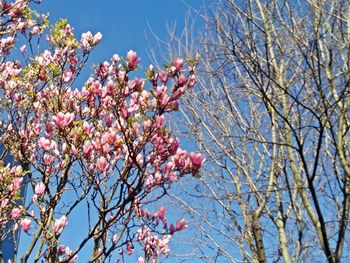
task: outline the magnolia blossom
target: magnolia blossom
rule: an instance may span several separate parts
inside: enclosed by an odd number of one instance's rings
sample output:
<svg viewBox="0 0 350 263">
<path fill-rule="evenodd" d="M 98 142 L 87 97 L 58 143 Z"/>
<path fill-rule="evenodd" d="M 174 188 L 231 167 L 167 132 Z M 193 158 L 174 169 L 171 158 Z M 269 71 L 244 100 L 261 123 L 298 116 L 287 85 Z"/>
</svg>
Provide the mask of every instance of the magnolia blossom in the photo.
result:
<svg viewBox="0 0 350 263">
<path fill-rule="evenodd" d="M 134 249 L 134 248 L 131 242 L 127 242 L 126 247 L 126 251 L 128 255 L 131 255 L 133 253 Z"/>
<path fill-rule="evenodd" d="M 52 140 L 44 138 L 46 137 L 41 137 L 38 142 L 39 147 L 43 149 L 45 151 L 55 150 L 57 146 L 57 144 Z"/>
<path fill-rule="evenodd" d="M 94 35 L 93 40 L 93 44 L 96 45 L 99 43 L 102 38 L 102 34 L 99 32 L 98 32 Z"/>
<path fill-rule="evenodd" d="M 35 190 L 35 194 L 38 195 L 42 195 L 45 191 L 45 185 L 41 182 L 37 184 L 36 183 Z"/>
<path fill-rule="evenodd" d="M 186 223 L 185 219 L 179 219 L 176 224 L 176 225 L 175 227 L 172 223 L 170 226 L 169 231 L 171 235 L 175 232 L 178 231 L 180 231 L 186 228 L 187 227 L 187 223 Z"/>
<path fill-rule="evenodd" d="M 53 231 L 57 234 L 61 233 L 63 229 L 67 224 L 67 218 L 64 214 L 60 219 L 55 219 Z"/>
<path fill-rule="evenodd" d="M 45 261 L 45 257 L 72 263 L 78 259 L 69 248 L 61 244 L 61 234 L 67 224 L 67 215 L 75 209 L 76 199 L 67 201 L 65 191 L 74 191 L 79 197 L 89 199 L 100 213 L 99 217 L 106 226 L 104 234 L 96 227 L 95 241 L 111 234 L 114 245 L 106 243 L 106 251 L 113 247 L 120 248 L 126 241 L 123 256 L 133 254 L 135 242 L 140 244 L 152 262 L 156 262 L 159 255 L 168 253 L 170 236 L 163 236 L 186 228 L 186 222 L 182 219 L 168 227 L 165 207 L 160 207 L 154 214 L 144 209 L 145 201 L 153 201 L 147 195 L 151 192 L 158 198 L 156 188 L 165 188 L 185 175 L 198 172 L 205 160 L 201 154 L 187 152 L 179 148 L 179 140 L 173 136 L 166 124 L 166 115 L 178 107 L 180 99 L 195 81 L 194 64 L 185 71 L 183 59 L 176 59 L 163 71 L 157 71 L 152 65 L 147 69 L 146 76 L 134 77 L 133 71 L 139 66 L 140 58 L 131 49 L 124 60 L 115 54 L 111 60 L 98 63 L 85 85 L 72 90 L 69 86 L 85 65 L 88 53 L 102 38 L 102 34 L 83 33 L 79 45 L 73 34 L 73 28 L 64 20 L 59 21 L 47 34 L 48 48 L 36 57 L 27 57 L 25 45 L 19 49 L 24 57 L 25 65 L 11 59 L 10 52 L 17 40 L 18 30 L 25 35 L 40 37 L 45 34 L 46 17 L 23 17 L 23 4 L 29 1 L 16 0 L 11 2 L 2 1 L 5 6 L 16 11 L 9 17 L 9 9 L 3 13 L 5 35 L 0 39 L 0 53 L 5 61 L 0 65 L 1 93 L 7 102 L 0 105 L 2 112 L 11 112 L 11 118 L 0 119 L 1 141 L 17 159 L 22 161 L 30 167 L 31 176 L 27 177 L 34 190 L 31 203 L 20 207 L 15 205 L 25 172 L 22 168 L 0 165 L 0 183 L 2 187 L 0 194 L 0 225 L 5 226 L 12 221 L 15 228 L 18 224 L 27 234 L 32 227 L 40 227 L 40 231 L 33 230 L 43 242 L 45 250 L 40 251 L 38 261 Z M 126 231 L 122 237 L 114 226 L 125 223 Z M 131 222 L 142 222 L 141 230 L 136 232 Z M 66 213 L 53 221 L 51 216 Z M 140 257 L 137 263 L 144 263 L 145 259 Z M 131 214 L 130 223 L 124 219 Z M 88 231 L 85 236 L 91 236 Z"/>
<path fill-rule="evenodd" d="M 108 167 L 108 165 L 107 161 L 105 157 L 101 156 L 98 160 L 97 165 L 97 169 L 102 173 L 106 171 Z"/>
<path fill-rule="evenodd" d="M 132 50 L 130 50 L 127 54 L 127 56 L 128 68 L 132 69 L 136 68 L 140 60 L 137 56 L 137 53 Z"/>
<path fill-rule="evenodd" d="M 177 59 L 172 62 L 172 66 L 171 69 L 173 73 L 180 71 L 183 68 L 184 64 L 184 60 L 182 59 Z"/>
<path fill-rule="evenodd" d="M 20 223 L 21 228 L 22 226 L 23 231 L 27 233 L 30 230 L 31 226 L 31 219 L 27 218 L 25 218 L 21 220 Z"/>
<path fill-rule="evenodd" d="M 195 172 L 198 171 L 199 171 L 205 160 L 205 159 L 201 153 L 191 153 L 190 155 L 190 159 L 194 170 Z"/>
<path fill-rule="evenodd" d="M 69 125 L 74 119 L 75 118 L 75 114 L 73 113 L 65 113 L 59 112 L 57 115 L 52 117 L 53 120 L 55 124 L 59 127 L 65 127 Z"/>
<path fill-rule="evenodd" d="M 22 212 L 20 208 L 16 207 L 14 207 L 11 212 L 11 218 L 14 219 L 18 218 L 21 214 Z"/>
<path fill-rule="evenodd" d="M 12 185 L 14 190 L 16 190 L 20 188 L 22 184 L 23 180 L 23 178 L 21 177 L 15 177 L 12 181 Z"/>
<path fill-rule="evenodd" d="M 23 55 L 25 53 L 27 49 L 26 50 L 26 45 L 22 45 L 20 48 L 20 51 Z"/>
<path fill-rule="evenodd" d="M 102 34 L 99 32 L 97 33 L 93 36 L 91 32 L 89 31 L 87 32 L 82 34 L 82 36 L 80 42 L 82 46 L 85 51 L 89 51 L 93 48 L 92 47 L 98 44 L 102 38 Z"/>
<path fill-rule="evenodd" d="M 175 226 L 176 231 L 180 231 L 186 228 L 187 227 L 187 223 L 186 223 L 185 219 L 179 219 L 176 224 L 176 228 Z"/>
</svg>

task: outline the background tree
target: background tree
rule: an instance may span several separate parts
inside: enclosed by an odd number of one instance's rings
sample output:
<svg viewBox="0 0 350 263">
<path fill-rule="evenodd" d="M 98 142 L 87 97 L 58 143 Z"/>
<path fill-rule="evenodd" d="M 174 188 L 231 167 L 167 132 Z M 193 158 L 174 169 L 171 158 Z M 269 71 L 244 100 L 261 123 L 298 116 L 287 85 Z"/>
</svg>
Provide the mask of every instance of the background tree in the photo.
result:
<svg viewBox="0 0 350 263">
<path fill-rule="evenodd" d="M 185 219 L 180 219 L 174 224 L 167 223 L 165 215 L 166 211 L 164 206 L 151 213 L 147 209 L 147 204 L 156 201 L 166 194 L 171 184 L 186 174 L 197 174 L 203 162 L 201 154 L 189 153 L 179 148 L 179 142 L 166 127 L 164 115 L 177 109 L 181 96 L 195 84 L 196 61 L 192 61 L 185 70 L 183 59 L 176 59 L 161 72 L 155 71 L 151 65 L 147 70 L 145 79 L 134 77 L 140 60 L 135 51 L 129 51 L 125 60 L 115 54 L 109 62 L 105 61 L 94 67 L 93 73 L 82 88 L 76 86 L 75 82 L 86 63 L 92 50 L 102 38 L 101 34 L 83 33 L 79 42 L 75 37 L 72 28 L 64 18 L 51 26 L 47 16 L 30 9 L 28 0 L 1 1 L 0 12 L 0 127 L 2 144 L 21 165 L 12 166 L 1 159 L 0 166 L 0 252 L 5 248 L 1 244 L 9 234 L 18 242 L 16 232 L 23 231 L 30 237 L 22 255 L 15 254 L 14 262 L 75 262 L 78 254 L 85 248 L 91 249 L 89 258 L 80 259 L 85 262 L 125 261 L 125 255 L 131 255 L 135 249 L 143 249 L 143 257 L 139 257 L 139 262 L 149 261 L 156 262 L 158 257 L 169 252 L 168 243 L 174 233 L 186 227 Z M 29 202 L 22 204 L 17 202 L 21 187 L 28 187 L 30 195 Z M 65 232 L 66 224 L 74 224 L 80 232 L 79 238 Z M 64 234 L 70 236 L 68 244 L 62 242 Z M 72 220 L 78 217 L 78 223 Z M 0 262 L 4 260 L 0 253 Z"/>
<path fill-rule="evenodd" d="M 207 160 L 204 171 L 195 191 L 184 188 L 187 193 L 178 198 L 184 210 L 192 215 L 192 224 L 196 224 L 196 234 L 191 240 L 193 251 L 190 257 L 196 256 L 206 262 L 345 262 L 349 260 L 350 154 L 349 150 L 350 50 L 350 10 L 349 1 L 330 1 L 318 0 L 298 1 L 278 0 L 274 1 L 252 0 L 242 1 L 218 1 L 204 12 L 197 13 L 179 38 L 173 32 L 167 48 L 176 56 L 198 50 L 202 56 L 199 78 L 199 88 L 186 95 L 185 108 L 182 112 L 186 121 L 179 126 L 184 135 L 198 142 L 197 147 L 205 153 Z M 191 26 L 197 22 L 204 22 L 207 28 L 196 36 Z"/>
</svg>

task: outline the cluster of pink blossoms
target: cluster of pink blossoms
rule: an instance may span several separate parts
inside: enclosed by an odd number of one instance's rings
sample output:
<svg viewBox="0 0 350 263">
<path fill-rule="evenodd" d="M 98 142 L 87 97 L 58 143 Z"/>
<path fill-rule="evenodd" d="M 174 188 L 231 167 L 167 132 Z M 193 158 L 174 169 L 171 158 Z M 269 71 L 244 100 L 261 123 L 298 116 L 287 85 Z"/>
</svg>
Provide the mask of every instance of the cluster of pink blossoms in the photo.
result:
<svg viewBox="0 0 350 263">
<path fill-rule="evenodd" d="M 152 262 L 156 262 L 158 258 L 162 254 L 167 255 L 170 250 L 168 244 L 172 237 L 175 232 L 180 231 L 186 228 L 188 223 L 183 219 L 179 219 L 176 223 L 176 225 L 172 224 L 171 223 L 169 227 L 165 216 L 166 210 L 164 207 L 160 207 L 158 211 L 153 214 L 149 213 L 146 209 L 142 209 L 139 205 L 136 210 L 139 216 L 143 217 L 145 223 L 143 228 L 139 229 L 137 232 L 137 241 L 143 244 L 145 255 L 147 259 L 151 259 Z M 161 221 L 165 233 L 161 239 L 156 235 L 151 232 L 148 226 L 150 222 L 156 222 L 157 226 L 159 221 Z M 140 256 L 139 261 L 145 260 L 144 258 Z"/>
<path fill-rule="evenodd" d="M 0 162 L 0 221 L 2 231 L 9 222 L 13 222 L 13 230 L 20 228 L 33 238 L 33 244 L 41 243 L 36 254 L 45 259 L 73 262 L 77 260 L 77 255 L 89 240 L 95 244 L 91 261 L 109 257 L 113 251 L 124 251 L 132 255 L 135 241 L 142 246 L 146 258 L 155 262 L 160 255 L 169 253 L 168 243 L 172 235 L 188 226 L 183 218 L 168 226 L 165 216 L 165 208 L 161 207 L 154 215 L 144 208 L 144 200 L 158 198 L 158 190 L 167 189 L 185 174 L 198 174 L 205 158 L 199 153 L 190 153 L 180 148 L 180 141 L 172 135 L 166 124 L 166 115 L 179 108 L 179 101 L 185 92 L 194 86 L 196 81 L 195 74 L 197 59 L 190 60 L 187 69 L 183 59 L 175 59 L 161 71 L 149 65 L 144 78 L 130 77 L 130 73 L 137 70 L 140 60 L 135 51 L 129 51 L 124 59 L 117 55 L 95 66 L 94 72 L 82 88 L 74 88 L 75 82 L 91 51 L 101 40 L 102 34 L 84 33 L 79 41 L 75 39 L 72 28 L 65 20 L 57 21 L 46 37 L 50 48 L 26 60 L 26 64 L 6 58 L 16 43 L 16 32 L 28 33 L 30 40 L 35 36 L 41 38 L 47 25 L 44 18 L 24 20 L 23 13 L 30 13 L 25 0 L 12 3 L 3 2 L 4 14 L 11 17 L 11 31 L 0 40 L 0 53 L 5 57 L 0 66 L 0 94 L 5 102 L 0 104 L 0 115 L 8 117 L 0 120 L 1 140 L 12 155 L 29 170 L 25 171 L 19 166 L 11 168 Z M 86 238 L 73 250 L 61 244 L 60 239 L 76 207 L 87 199 L 88 204 Z M 33 194 L 29 205 L 17 204 L 16 199 L 22 185 L 24 173 L 28 179 L 28 186 Z M 67 202 L 65 197 L 68 193 L 77 197 Z M 22 46 L 19 52 L 26 57 L 26 46 Z M 24 256 L 23 261 L 27 260 L 35 245 Z M 164 230 L 157 231 L 160 221 Z M 92 211 L 96 216 L 90 218 Z"/>
</svg>

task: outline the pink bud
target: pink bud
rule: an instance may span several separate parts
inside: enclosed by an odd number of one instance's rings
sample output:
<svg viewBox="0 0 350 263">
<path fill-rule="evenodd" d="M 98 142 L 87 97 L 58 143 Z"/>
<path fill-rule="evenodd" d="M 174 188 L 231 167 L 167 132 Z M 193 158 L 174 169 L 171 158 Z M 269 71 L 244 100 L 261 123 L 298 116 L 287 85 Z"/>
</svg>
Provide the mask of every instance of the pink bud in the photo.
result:
<svg viewBox="0 0 350 263">
<path fill-rule="evenodd" d="M 22 226 L 23 231 L 27 233 L 30 230 L 31 226 L 31 220 L 29 218 L 25 218 L 20 221 L 21 228 Z"/>
<path fill-rule="evenodd" d="M 78 152 L 75 146 L 72 144 L 71 147 L 71 152 L 73 156 L 77 156 L 78 154 Z"/>
<path fill-rule="evenodd" d="M 200 169 L 205 160 L 205 159 L 202 155 L 201 153 L 190 153 L 190 158 L 194 172 L 198 172 Z"/>
<path fill-rule="evenodd" d="M 180 87 L 184 86 L 187 80 L 187 79 L 184 75 L 180 75 L 178 78 L 177 83 L 178 81 L 178 86 Z"/>
<path fill-rule="evenodd" d="M 26 51 L 26 45 L 22 45 L 20 48 L 20 51 L 23 55 Z"/>
<path fill-rule="evenodd" d="M 159 97 L 163 96 L 166 92 L 167 88 L 167 87 L 163 85 L 161 86 L 157 86 L 155 92 L 156 96 Z"/>
<path fill-rule="evenodd" d="M 18 189 L 21 187 L 23 180 L 23 178 L 17 177 L 16 177 L 12 180 L 12 183 L 13 189 L 17 190 Z"/>
<path fill-rule="evenodd" d="M 7 205 L 9 201 L 9 199 L 5 198 L 7 199 L 4 199 L 1 201 L 0 208 L 4 209 Z"/>
<path fill-rule="evenodd" d="M 86 122 L 84 122 L 83 125 L 83 129 L 85 133 L 90 134 L 92 131 L 93 127 L 92 123 L 90 124 L 89 124 Z"/>
<path fill-rule="evenodd" d="M 165 119 L 163 115 L 159 116 L 157 116 L 156 119 L 156 124 L 157 128 L 159 128 L 163 127 L 164 123 L 165 123 Z"/>
<path fill-rule="evenodd" d="M 168 77 L 168 74 L 164 71 L 162 70 L 158 72 L 158 76 L 161 82 L 164 83 L 167 81 Z"/>
<path fill-rule="evenodd" d="M 127 53 L 127 56 L 128 68 L 132 69 L 136 68 L 140 60 L 137 56 L 137 53 L 131 50 Z"/>
<path fill-rule="evenodd" d="M 60 245 L 57 250 L 57 254 L 60 255 L 62 255 L 64 253 L 65 249 L 66 248 L 62 245 Z"/>
<path fill-rule="evenodd" d="M 160 219 L 163 219 L 165 215 L 166 211 L 167 210 L 163 207 L 160 207 L 158 211 L 154 214 L 154 216 Z"/>
<path fill-rule="evenodd" d="M 126 247 L 126 251 L 128 255 L 131 255 L 133 253 L 134 249 L 134 248 L 131 242 L 129 242 L 131 241 L 127 242 Z"/>
<path fill-rule="evenodd" d="M 44 183 L 40 182 L 41 183 L 36 184 L 35 189 L 35 194 L 38 195 L 42 195 L 45 191 L 45 187 Z"/>
<path fill-rule="evenodd" d="M 38 142 L 39 147 L 46 151 L 50 150 L 50 140 L 47 139 L 43 137 L 41 137 Z"/>
<path fill-rule="evenodd" d="M 66 247 L 65 250 L 65 254 L 68 256 L 70 256 L 72 252 L 70 248 L 68 247 Z"/>
<path fill-rule="evenodd" d="M 186 223 L 185 219 L 179 219 L 176 224 L 175 230 L 178 231 L 180 231 L 186 228 L 187 227 L 187 223 Z"/>
<path fill-rule="evenodd" d="M 102 173 L 106 171 L 108 167 L 108 164 L 106 159 L 104 159 L 106 158 L 102 156 L 98 159 L 97 164 L 97 169 Z"/>
<path fill-rule="evenodd" d="M 55 219 L 53 231 L 57 234 L 61 233 L 63 229 L 67 224 L 67 218 L 64 214 L 60 219 Z"/>
<path fill-rule="evenodd" d="M 72 75 L 72 71 L 69 70 L 67 71 L 63 74 L 63 80 L 64 82 L 68 82 L 72 79 L 73 73 Z"/>
<path fill-rule="evenodd" d="M 59 127 L 65 127 L 69 125 L 74 119 L 75 117 L 74 113 L 65 113 L 59 112 L 57 115 L 52 117 L 53 120 L 55 124 Z"/>
<path fill-rule="evenodd" d="M 95 34 L 93 38 L 93 44 L 95 45 L 99 43 L 102 38 L 102 34 L 99 32 Z"/>
<path fill-rule="evenodd" d="M 14 219 L 18 218 L 21 214 L 21 209 L 17 207 L 16 207 L 12 209 L 11 214 L 11 218 Z"/>
<path fill-rule="evenodd" d="M 54 129 L 54 124 L 51 122 L 47 122 L 45 128 L 46 126 L 46 132 L 48 133 L 52 133 Z"/>
<path fill-rule="evenodd" d="M 176 72 L 180 71 L 182 69 L 184 64 L 184 60 L 182 59 L 177 59 L 173 61 L 172 64 L 173 67 L 172 68 L 173 71 Z"/>
</svg>

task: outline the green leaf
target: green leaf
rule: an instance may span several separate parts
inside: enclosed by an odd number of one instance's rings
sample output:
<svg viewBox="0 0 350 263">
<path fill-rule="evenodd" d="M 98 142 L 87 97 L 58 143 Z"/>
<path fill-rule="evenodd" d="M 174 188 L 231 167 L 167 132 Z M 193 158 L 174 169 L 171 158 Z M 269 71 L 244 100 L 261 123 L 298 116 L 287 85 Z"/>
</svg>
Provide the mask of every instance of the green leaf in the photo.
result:
<svg viewBox="0 0 350 263">
<path fill-rule="evenodd" d="M 198 179 L 202 178 L 201 177 L 200 173 L 194 173 L 192 174 L 194 178 Z"/>
</svg>

